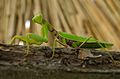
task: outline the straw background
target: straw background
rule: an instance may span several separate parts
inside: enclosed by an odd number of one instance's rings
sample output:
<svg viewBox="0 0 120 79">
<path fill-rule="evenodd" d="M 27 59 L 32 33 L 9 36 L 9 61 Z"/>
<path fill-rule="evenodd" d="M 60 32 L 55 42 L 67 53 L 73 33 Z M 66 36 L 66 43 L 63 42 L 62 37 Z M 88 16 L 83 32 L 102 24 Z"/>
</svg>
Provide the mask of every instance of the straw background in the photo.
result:
<svg viewBox="0 0 120 79">
<path fill-rule="evenodd" d="M 120 46 L 120 4 L 120 0 L 0 0 L 0 42 L 2 42 L 6 43 L 15 35 L 24 35 L 27 33 L 35 33 L 40 34 L 41 30 L 40 32 L 41 27 L 38 25 L 31 22 L 31 18 L 35 15 L 41 13 L 47 21 L 48 20 L 53 26 L 54 24 L 55 29 L 59 31 L 63 31 L 69 33 L 77 35 L 85 36 L 89 36 L 91 35 L 95 38 L 99 40 L 103 40 L 105 41 L 112 42 L 114 45 L 112 49 L 115 50 L 119 50 Z M 53 42 L 53 35 L 52 37 L 50 33 L 49 35 L 49 40 L 48 45 L 51 45 Z M 25 28 L 25 24 L 29 19 L 30 21 L 30 28 L 28 29 Z"/>
</svg>

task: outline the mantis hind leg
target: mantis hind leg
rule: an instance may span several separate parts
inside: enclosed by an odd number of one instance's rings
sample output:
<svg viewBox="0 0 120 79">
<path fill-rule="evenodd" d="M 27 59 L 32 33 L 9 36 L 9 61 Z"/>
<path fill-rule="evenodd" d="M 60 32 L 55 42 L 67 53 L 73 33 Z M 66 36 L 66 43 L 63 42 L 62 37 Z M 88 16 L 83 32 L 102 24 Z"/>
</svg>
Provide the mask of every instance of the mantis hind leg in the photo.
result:
<svg viewBox="0 0 120 79">
<path fill-rule="evenodd" d="M 90 36 L 81 44 L 80 44 L 78 48 L 79 48 L 85 44 L 91 37 L 92 39 L 92 36 Z"/>
<path fill-rule="evenodd" d="M 97 39 L 96 41 L 99 45 L 99 46 L 105 50 L 106 51 L 107 50 Z M 108 52 L 106 52 L 109 56 L 114 64 L 115 64 L 115 61 L 111 54 Z"/>
<path fill-rule="evenodd" d="M 83 45 L 88 41 L 89 41 L 90 38 L 93 38 L 91 36 L 89 37 L 81 44 L 80 45 L 80 46 L 76 48 L 79 48 Z M 97 39 L 96 41 L 99 45 L 99 46 L 105 50 L 107 50 Z M 110 57 L 113 63 L 115 63 L 113 58 L 111 54 L 109 53 L 107 53 Z"/>
</svg>

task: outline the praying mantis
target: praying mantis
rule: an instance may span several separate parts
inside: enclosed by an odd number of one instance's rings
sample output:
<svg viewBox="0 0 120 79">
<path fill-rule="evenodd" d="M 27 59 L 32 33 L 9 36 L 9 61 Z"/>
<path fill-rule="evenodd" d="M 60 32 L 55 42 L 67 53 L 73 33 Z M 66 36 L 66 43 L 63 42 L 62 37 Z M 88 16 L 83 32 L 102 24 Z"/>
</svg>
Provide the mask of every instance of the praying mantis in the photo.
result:
<svg viewBox="0 0 120 79">
<path fill-rule="evenodd" d="M 42 26 L 41 31 L 41 35 L 36 34 L 32 33 L 28 33 L 27 35 L 23 36 L 19 36 L 17 35 L 13 37 L 10 43 L 11 44 L 13 43 L 15 39 L 18 39 L 24 42 L 25 42 L 26 46 L 27 44 L 27 49 L 29 49 L 29 45 L 34 45 L 32 44 L 38 45 L 40 45 L 44 42 L 46 42 L 47 44 L 48 40 L 48 33 L 51 32 L 51 34 L 55 37 L 55 41 L 56 41 L 62 45 L 66 47 L 69 47 L 67 46 L 74 48 L 86 48 L 90 49 L 105 48 L 111 47 L 114 45 L 111 43 L 106 42 L 102 41 L 99 41 L 91 37 L 87 37 L 89 38 L 85 37 L 79 36 L 73 34 L 69 34 L 65 32 L 60 32 L 54 29 L 52 25 L 43 18 L 42 15 L 37 15 L 33 17 L 32 20 L 33 22 L 41 25 Z M 29 51 L 28 50 L 26 55 L 28 55 Z"/>
</svg>

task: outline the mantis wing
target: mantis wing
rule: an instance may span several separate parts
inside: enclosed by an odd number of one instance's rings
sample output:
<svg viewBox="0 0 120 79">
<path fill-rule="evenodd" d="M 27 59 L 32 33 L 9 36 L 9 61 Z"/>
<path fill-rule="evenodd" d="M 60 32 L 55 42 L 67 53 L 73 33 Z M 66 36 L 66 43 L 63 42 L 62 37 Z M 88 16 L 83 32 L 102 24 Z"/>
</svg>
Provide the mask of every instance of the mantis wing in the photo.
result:
<svg viewBox="0 0 120 79">
<path fill-rule="evenodd" d="M 82 45 L 82 47 L 81 48 L 102 48 L 101 45 L 105 48 L 107 48 L 113 46 L 113 44 L 107 42 L 104 42 L 104 41 L 97 41 L 96 39 L 93 38 L 90 38 L 88 41 L 86 41 L 86 43 Z M 77 35 L 69 34 L 65 32 L 59 32 L 59 34 L 62 37 L 66 39 L 72 40 L 72 41 L 75 41 L 75 43 L 74 44 L 76 44 L 76 46 L 78 46 L 81 44 L 87 39 L 87 37 L 77 36 Z M 73 47 L 75 47 L 75 45 Z M 101 45 L 100 45 L 101 44 Z"/>
</svg>

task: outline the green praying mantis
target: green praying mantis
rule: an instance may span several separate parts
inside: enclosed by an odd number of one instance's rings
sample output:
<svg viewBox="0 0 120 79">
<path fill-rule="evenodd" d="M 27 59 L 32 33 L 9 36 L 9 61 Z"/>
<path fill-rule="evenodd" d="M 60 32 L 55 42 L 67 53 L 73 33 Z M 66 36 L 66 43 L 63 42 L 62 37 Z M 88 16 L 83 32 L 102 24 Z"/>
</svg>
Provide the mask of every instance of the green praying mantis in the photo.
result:
<svg viewBox="0 0 120 79">
<path fill-rule="evenodd" d="M 74 48 L 86 48 L 90 49 L 105 48 L 111 47 L 114 45 L 111 43 L 106 42 L 102 41 L 99 41 L 91 37 L 86 38 L 86 37 L 79 36 L 71 34 L 69 34 L 65 32 L 60 32 L 54 29 L 52 25 L 48 22 L 40 15 L 37 15 L 33 17 L 32 20 L 33 22 L 41 25 L 42 26 L 41 31 L 41 35 L 36 34 L 32 33 L 30 33 L 24 36 L 19 36 L 17 35 L 13 37 L 10 43 L 11 44 L 13 43 L 15 39 L 18 39 L 24 42 L 25 42 L 25 43 L 27 46 L 27 54 L 25 55 L 28 55 L 29 51 L 28 52 L 29 48 L 29 45 L 33 45 L 33 44 L 37 45 L 41 45 L 43 42 L 47 43 L 48 41 L 48 34 L 50 31 L 55 38 L 55 42 L 56 41 L 62 45 L 66 47 L 69 47 L 67 46 Z M 54 50 L 53 53 L 54 55 Z"/>
</svg>

